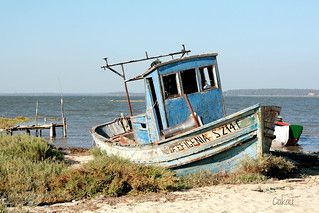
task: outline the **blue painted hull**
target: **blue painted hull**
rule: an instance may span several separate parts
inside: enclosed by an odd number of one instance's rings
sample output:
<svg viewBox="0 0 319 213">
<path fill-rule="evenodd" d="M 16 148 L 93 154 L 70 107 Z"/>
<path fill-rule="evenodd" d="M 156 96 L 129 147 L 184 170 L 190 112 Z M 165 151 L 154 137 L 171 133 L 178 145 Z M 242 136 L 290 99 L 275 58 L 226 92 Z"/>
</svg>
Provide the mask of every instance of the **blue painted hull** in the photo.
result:
<svg viewBox="0 0 319 213">
<path fill-rule="evenodd" d="M 174 172 L 175 170 L 178 175 L 184 175 L 196 173 L 202 171 L 210 171 L 214 173 L 221 171 L 228 171 L 235 170 L 243 159 L 246 157 L 257 158 L 257 143 L 256 139 L 246 141 L 243 145 L 233 147 L 229 150 L 220 153 L 189 164 L 173 168 Z"/>
<path fill-rule="evenodd" d="M 156 143 L 137 145 L 132 137 L 131 129 L 127 126 L 123 125 L 123 119 L 100 125 L 92 129 L 92 135 L 97 146 L 110 155 L 115 155 L 129 159 L 134 162 L 149 165 L 157 165 L 172 169 L 179 175 L 184 175 L 197 172 L 203 170 L 209 170 L 213 172 L 217 172 L 223 170 L 227 171 L 236 170 L 241 160 L 247 156 L 254 158 L 261 156 L 268 153 L 273 137 L 273 127 L 275 119 L 278 114 L 280 109 L 277 107 L 262 107 L 256 105 L 189 131 L 157 142 Z"/>
</svg>

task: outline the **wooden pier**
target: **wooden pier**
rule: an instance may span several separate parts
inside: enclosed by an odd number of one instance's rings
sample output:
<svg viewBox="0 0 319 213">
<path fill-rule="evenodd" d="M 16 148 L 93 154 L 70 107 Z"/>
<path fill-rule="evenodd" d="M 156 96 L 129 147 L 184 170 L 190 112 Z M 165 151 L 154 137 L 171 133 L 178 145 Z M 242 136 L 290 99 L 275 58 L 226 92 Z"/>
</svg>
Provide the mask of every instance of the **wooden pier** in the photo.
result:
<svg viewBox="0 0 319 213">
<path fill-rule="evenodd" d="M 60 102 L 61 106 L 61 118 L 57 120 L 60 120 L 60 123 L 54 123 L 52 122 L 48 124 L 46 123 L 47 119 L 47 117 L 42 116 L 44 119 L 44 124 L 40 124 L 39 125 L 38 120 L 41 116 L 39 116 L 38 111 L 39 104 L 38 100 L 36 103 L 35 116 L 35 124 L 25 125 L 18 125 L 11 127 L 6 128 L 4 129 L 0 129 L 0 132 L 5 132 L 8 134 L 13 135 L 14 132 L 23 131 L 30 135 L 31 131 L 35 131 L 35 136 L 42 136 L 42 130 L 48 129 L 50 132 L 49 131 L 50 138 L 55 138 L 56 136 L 56 128 L 62 128 L 63 136 L 63 137 L 67 137 L 67 127 L 66 118 L 64 112 L 63 101 L 62 94 L 61 97 Z M 58 118 L 54 117 L 55 121 L 56 120 Z"/>
<path fill-rule="evenodd" d="M 20 125 L 4 129 L 4 131 L 11 135 L 14 133 L 12 132 L 20 131 L 24 131 L 28 134 L 31 134 L 31 131 L 35 131 L 35 136 L 42 136 L 42 130 L 48 129 L 50 132 L 50 138 L 55 138 L 56 136 L 56 128 L 62 128 L 63 133 L 63 137 L 67 137 L 67 126 L 65 118 L 62 123 L 54 123 L 46 124 L 28 125 Z"/>
</svg>

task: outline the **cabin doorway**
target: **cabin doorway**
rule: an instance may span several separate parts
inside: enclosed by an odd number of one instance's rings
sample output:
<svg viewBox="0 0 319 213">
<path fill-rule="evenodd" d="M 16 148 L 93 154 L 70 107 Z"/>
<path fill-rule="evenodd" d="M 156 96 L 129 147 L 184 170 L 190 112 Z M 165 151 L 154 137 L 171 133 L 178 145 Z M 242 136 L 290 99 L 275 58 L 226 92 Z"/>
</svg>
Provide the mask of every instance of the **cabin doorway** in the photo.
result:
<svg viewBox="0 0 319 213">
<path fill-rule="evenodd" d="M 147 85 L 148 85 L 151 97 L 151 103 L 154 109 L 155 114 L 157 119 L 159 129 L 162 130 L 163 130 L 163 126 L 160 113 L 158 100 L 156 94 L 154 84 L 152 78 L 147 78 Z"/>
</svg>

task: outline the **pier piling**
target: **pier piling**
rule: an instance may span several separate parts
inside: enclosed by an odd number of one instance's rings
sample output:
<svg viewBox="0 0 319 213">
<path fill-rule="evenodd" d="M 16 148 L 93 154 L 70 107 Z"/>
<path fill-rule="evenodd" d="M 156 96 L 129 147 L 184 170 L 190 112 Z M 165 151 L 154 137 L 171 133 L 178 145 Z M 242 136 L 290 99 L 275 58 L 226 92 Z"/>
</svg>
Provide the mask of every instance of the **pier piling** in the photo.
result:
<svg viewBox="0 0 319 213">
<path fill-rule="evenodd" d="M 56 125 L 53 123 L 51 123 L 50 130 L 50 138 L 55 138 L 56 136 Z"/>
<path fill-rule="evenodd" d="M 51 116 L 51 119 L 60 120 L 60 122 L 54 123 L 52 122 L 48 124 L 47 121 L 47 117 L 40 116 L 38 113 L 38 108 L 39 102 L 37 101 L 36 103 L 35 124 L 31 124 L 25 125 L 20 124 L 15 126 L 9 127 L 2 129 L 0 129 L 0 131 L 4 131 L 8 134 L 12 136 L 13 132 L 17 132 L 21 131 L 26 133 L 26 134 L 30 135 L 33 130 L 35 131 L 34 134 L 37 137 L 42 137 L 42 130 L 48 129 L 49 131 L 49 137 L 52 138 L 56 138 L 56 128 L 62 128 L 62 134 L 64 138 L 67 137 L 67 123 L 66 118 L 64 112 L 63 103 L 63 99 L 61 95 L 61 118 L 59 119 L 53 117 L 53 119 Z M 43 117 L 44 119 L 44 123 L 40 124 L 39 125 L 38 119 L 40 118 Z"/>
</svg>

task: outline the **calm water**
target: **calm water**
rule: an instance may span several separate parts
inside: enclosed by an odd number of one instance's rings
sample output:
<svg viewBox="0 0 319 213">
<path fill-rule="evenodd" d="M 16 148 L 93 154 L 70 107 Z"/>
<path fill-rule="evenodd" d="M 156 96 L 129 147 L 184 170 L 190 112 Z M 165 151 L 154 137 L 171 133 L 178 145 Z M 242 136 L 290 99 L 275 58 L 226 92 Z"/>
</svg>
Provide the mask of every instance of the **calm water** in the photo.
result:
<svg viewBox="0 0 319 213">
<path fill-rule="evenodd" d="M 119 116 L 121 112 L 127 113 L 127 103 L 122 101 L 125 97 L 97 96 L 66 96 L 64 99 L 64 105 L 68 126 L 68 135 L 67 139 L 61 139 L 61 129 L 57 129 L 57 139 L 51 142 L 58 146 L 65 147 L 83 147 L 87 148 L 92 146 L 92 139 L 89 130 L 95 125 L 109 121 Z M 226 113 L 230 114 L 239 110 L 257 103 L 271 105 L 277 105 L 282 107 L 281 114 L 286 122 L 300 124 L 304 126 L 304 130 L 301 138 L 299 142 L 303 151 L 319 151 L 319 98 L 315 97 L 225 97 Z M 36 101 L 39 100 L 39 114 L 48 117 L 60 117 L 60 97 L 48 96 L 34 97 L 36 96 L 0 96 L 0 116 L 5 117 L 12 117 L 19 116 L 34 117 Z M 133 110 L 134 114 L 141 113 L 145 110 L 144 102 L 133 102 Z M 133 97 L 132 100 L 139 100 L 144 99 L 141 97 Z M 48 137 L 48 131 L 44 131 L 44 137 Z M 40 121 L 44 122 L 43 117 Z"/>
</svg>

